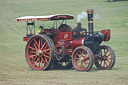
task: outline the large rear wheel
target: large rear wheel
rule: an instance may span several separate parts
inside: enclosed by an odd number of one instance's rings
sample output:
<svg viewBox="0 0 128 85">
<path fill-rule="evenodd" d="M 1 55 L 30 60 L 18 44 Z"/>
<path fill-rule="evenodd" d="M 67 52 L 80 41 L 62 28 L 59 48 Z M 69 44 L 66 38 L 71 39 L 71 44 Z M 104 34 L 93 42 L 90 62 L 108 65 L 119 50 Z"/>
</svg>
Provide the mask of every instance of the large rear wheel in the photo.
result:
<svg viewBox="0 0 128 85">
<path fill-rule="evenodd" d="M 72 62 L 75 69 L 79 71 L 86 71 L 86 72 L 90 70 L 92 68 L 93 64 L 93 54 L 91 50 L 87 47 L 83 46 L 79 46 L 81 47 L 77 47 L 74 51 L 72 55 Z"/>
<path fill-rule="evenodd" d="M 36 35 L 32 37 L 31 37 L 28 42 L 26 46 L 25 53 L 26 59 L 28 64 L 32 69 L 39 70 L 44 70 L 49 69 L 52 65 L 54 61 L 54 55 L 53 57 L 54 47 L 53 48 L 54 44 L 53 41 L 52 43 L 49 37 L 45 35 Z"/>
<path fill-rule="evenodd" d="M 115 59 L 116 57 L 114 52 L 112 48 L 108 46 L 104 45 L 100 46 L 100 49 L 99 56 L 96 56 L 94 60 L 95 60 L 95 64 L 98 69 L 103 70 L 107 70 L 111 69 L 114 65 L 115 63 Z"/>
</svg>

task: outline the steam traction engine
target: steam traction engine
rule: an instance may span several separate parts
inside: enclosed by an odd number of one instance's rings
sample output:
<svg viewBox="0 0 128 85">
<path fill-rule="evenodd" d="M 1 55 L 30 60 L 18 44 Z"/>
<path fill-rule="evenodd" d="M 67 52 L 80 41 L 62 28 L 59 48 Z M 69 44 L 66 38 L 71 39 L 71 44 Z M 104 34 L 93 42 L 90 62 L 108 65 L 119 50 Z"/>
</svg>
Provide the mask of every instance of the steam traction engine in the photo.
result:
<svg viewBox="0 0 128 85">
<path fill-rule="evenodd" d="M 78 23 L 76 28 L 74 29 L 72 29 L 69 25 L 65 24 L 66 20 L 70 19 L 74 19 L 75 18 L 71 15 L 65 14 L 62 15 L 62 14 L 46 16 L 28 16 L 17 18 L 18 23 L 19 22 L 26 21 L 27 23 L 27 34 L 23 39 L 23 40 L 28 42 L 27 43 L 25 50 L 25 56 L 28 64 L 32 69 L 39 70 L 46 70 L 50 68 L 72 68 L 72 65 L 76 70 L 81 71 L 89 71 L 92 67 L 94 62 L 96 66 L 96 67 L 101 70 L 108 70 L 112 68 L 114 66 L 115 62 L 115 54 L 111 47 L 104 45 L 99 45 L 103 42 L 101 41 L 109 41 L 110 39 L 110 31 L 109 29 L 105 30 L 102 30 L 98 32 L 94 32 L 93 29 L 93 11 L 94 10 L 91 9 L 87 10 L 88 16 L 88 33 L 86 29 L 81 27 L 81 23 Z M 49 28 L 46 29 L 42 26 L 38 27 L 42 30 L 37 34 L 39 35 L 35 35 L 35 21 L 54 21 L 53 26 L 48 29 Z M 59 27 L 58 25 L 59 22 Z"/>
</svg>

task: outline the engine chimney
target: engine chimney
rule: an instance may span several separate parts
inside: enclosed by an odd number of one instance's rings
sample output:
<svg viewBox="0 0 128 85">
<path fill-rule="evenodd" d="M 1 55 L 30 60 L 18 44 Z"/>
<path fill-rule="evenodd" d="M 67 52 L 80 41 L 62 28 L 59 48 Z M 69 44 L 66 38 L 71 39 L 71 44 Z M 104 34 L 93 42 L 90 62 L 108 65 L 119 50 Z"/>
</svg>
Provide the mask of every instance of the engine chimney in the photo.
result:
<svg viewBox="0 0 128 85">
<path fill-rule="evenodd" d="M 79 31 L 82 27 L 81 28 L 81 23 L 79 23 L 81 22 L 77 23 L 77 28 Z"/>
<path fill-rule="evenodd" d="M 89 9 L 87 10 L 88 16 L 88 25 L 89 35 L 92 36 L 93 34 L 93 14 L 94 10 L 93 9 Z"/>
</svg>

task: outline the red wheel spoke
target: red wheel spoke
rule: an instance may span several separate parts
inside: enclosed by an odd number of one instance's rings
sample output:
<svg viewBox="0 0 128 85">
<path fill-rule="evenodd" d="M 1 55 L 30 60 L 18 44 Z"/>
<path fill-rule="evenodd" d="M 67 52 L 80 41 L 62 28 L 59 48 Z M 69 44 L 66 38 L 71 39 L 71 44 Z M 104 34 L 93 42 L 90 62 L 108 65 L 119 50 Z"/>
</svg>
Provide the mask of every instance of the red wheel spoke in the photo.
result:
<svg viewBox="0 0 128 85">
<path fill-rule="evenodd" d="M 45 65 L 46 65 L 46 64 L 45 60 L 41 57 L 41 59 Z"/>
<path fill-rule="evenodd" d="M 38 49 L 36 49 L 32 47 L 28 47 L 31 49 L 36 51 Z"/>
<path fill-rule="evenodd" d="M 50 58 L 50 57 L 44 54 L 43 55 L 44 57 L 49 58 Z"/>
<path fill-rule="evenodd" d="M 43 63 L 41 59 L 40 61 L 40 65 L 42 68 L 42 63 Z"/>
<path fill-rule="evenodd" d="M 46 43 L 46 42 L 42 45 L 41 49 L 43 49 Z"/>
<path fill-rule="evenodd" d="M 41 45 L 40 38 L 39 41 L 38 48 L 40 48 L 40 43 Z"/>
<path fill-rule="evenodd" d="M 46 52 L 44 53 L 50 55 L 50 52 Z"/>
<path fill-rule="evenodd" d="M 84 52 L 82 49 L 82 53 L 81 51 L 80 53 L 82 57 Z"/>
<path fill-rule="evenodd" d="M 105 57 L 105 59 L 111 59 L 113 58 L 109 58 Z"/>
<path fill-rule="evenodd" d="M 112 63 L 108 60 L 106 61 L 110 64 Z"/>
<path fill-rule="evenodd" d="M 35 44 L 38 46 L 38 44 L 36 40 L 34 39 Z"/>
<path fill-rule="evenodd" d="M 108 66 L 105 60 L 106 67 L 107 66 L 108 68 L 109 64 Z"/>
<path fill-rule="evenodd" d="M 45 58 L 46 63 L 48 63 L 47 58 Z"/>
<path fill-rule="evenodd" d="M 36 64 L 37 63 L 33 62 L 34 66 L 36 66 Z"/>
<path fill-rule="evenodd" d="M 74 54 L 77 55 L 78 55 L 78 53 Z"/>
<path fill-rule="evenodd" d="M 83 68 L 83 63 L 82 61 L 80 65 L 83 69 L 84 67 Z"/>
<path fill-rule="evenodd" d="M 87 53 L 85 53 L 85 56 L 87 56 Z"/>
<path fill-rule="evenodd" d="M 112 54 L 110 54 L 106 57 L 108 57 Z"/>
<path fill-rule="evenodd" d="M 31 55 L 30 58 L 32 58 L 37 55 Z"/>
<path fill-rule="evenodd" d="M 85 61 L 84 62 L 86 64 L 90 64 Z"/>
<path fill-rule="evenodd" d="M 38 57 L 36 61 L 35 62 L 36 64 L 39 59 Z"/>
<path fill-rule="evenodd" d="M 78 58 L 76 57 L 77 60 L 81 58 Z"/>
<path fill-rule="evenodd" d="M 50 51 L 50 49 L 46 49 L 44 50 L 43 51 L 43 52 Z"/>
<path fill-rule="evenodd" d="M 104 55 L 106 55 L 108 51 L 108 49 L 105 53 L 104 51 Z"/>
<path fill-rule="evenodd" d="M 44 48 L 45 50 L 48 46 L 48 45 L 47 43 Z"/>
<path fill-rule="evenodd" d="M 32 53 L 37 53 L 34 51 L 30 51 L 30 55 Z"/>
<path fill-rule="evenodd" d="M 77 60 L 77 65 L 80 61 L 81 60 Z"/>
<path fill-rule="evenodd" d="M 34 42 L 34 46 L 37 50 L 37 47 Z"/>
<path fill-rule="evenodd" d="M 83 58 L 86 60 L 88 60 L 89 56 L 89 55 Z"/>
<path fill-rule="evenodd" d="M 34 56 L 36 57 L 32 60 L 35 61 L 37 57 L 38 56 Z"/>
<path fill-rule="evenodd" d="M 80 59 L 81 55 L 80 57 L 78 53 L 76 53 L 76 57 L 77 55 Z"/>
<path fill-rule="evenodd" d="M 77 56 L 80 58 L 79 53 Z"/>
</svg>

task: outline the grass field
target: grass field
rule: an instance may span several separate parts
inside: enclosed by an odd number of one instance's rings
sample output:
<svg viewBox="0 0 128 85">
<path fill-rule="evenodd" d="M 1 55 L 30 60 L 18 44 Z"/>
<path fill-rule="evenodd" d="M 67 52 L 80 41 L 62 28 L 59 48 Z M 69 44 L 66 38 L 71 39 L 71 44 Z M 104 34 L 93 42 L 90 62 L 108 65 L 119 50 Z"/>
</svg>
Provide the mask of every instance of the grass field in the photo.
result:
<svg viewBox="0 0 128 85">
<path fill-rule="evenodd" d="M 118 0 L 115 2 L 107 2 L 107 0 L 26 0 L 0 0 L 0 85 L 54 85 L 128 85 L 128 1 L 126 0 Z M 27 65 L 24 54 L 26 42 L 22 42 L 22 37 L 25 36 L 25 22 L 16 22 L 16 18 L 21 16 L 30 15 L 41 15 L 62 14 L 70 14 L 74 15 L 75 19 L 76 20 L 69 21 L 69 24 L 74 28 L 76 25 L 77 20 L 76 22 L 77 15 L 83 11 L 85 11 L 91 8 L 93 8 L 98 15 L 98 19 L 95 20 L 94 25 L 94 29 L 97 30 L 106 29 L 110 28 L 111 30 L 111 40 L 108 42 L 102 43 L 110 46 L 115 50 L 116 56 L 116 63 L 112 70 L 98 70 L 94 65 L 90 72 L 79 72 L 73 69 L 63 70 L 58 70 L 38 71 L 33 70 Z M 84 19 L 80 22 L 82 22 L 83 26 L 87 28 L 87 19 Z M 36 22 L 41 24 L 44 22 Z"/>
</svg>

